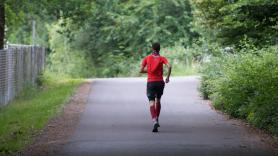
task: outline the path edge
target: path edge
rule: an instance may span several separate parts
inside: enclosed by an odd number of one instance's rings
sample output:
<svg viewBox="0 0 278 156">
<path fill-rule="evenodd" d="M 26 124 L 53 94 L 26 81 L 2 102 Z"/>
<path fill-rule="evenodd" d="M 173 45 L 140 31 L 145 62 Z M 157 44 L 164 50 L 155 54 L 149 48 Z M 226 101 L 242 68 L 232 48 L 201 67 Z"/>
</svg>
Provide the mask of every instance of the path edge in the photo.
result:
<svg viewBox="0 0 278 156">
<path fill-rule="evenodd" d="M 56 115 L 49 120 L 42 130 L 33 135 L 32 142 L 19 153 L 19 155 L 26 156 L 52 156 L 56 155 L 62 151 L 64 146 L 69 140 L 74 133 L 80 120 L 80 118 L 83 113 L 84 112 L 88 97 L 92 87 L 93 79 L 87 79 L 77 87 L 72 95 L 58 111 Z"/>
</svg>

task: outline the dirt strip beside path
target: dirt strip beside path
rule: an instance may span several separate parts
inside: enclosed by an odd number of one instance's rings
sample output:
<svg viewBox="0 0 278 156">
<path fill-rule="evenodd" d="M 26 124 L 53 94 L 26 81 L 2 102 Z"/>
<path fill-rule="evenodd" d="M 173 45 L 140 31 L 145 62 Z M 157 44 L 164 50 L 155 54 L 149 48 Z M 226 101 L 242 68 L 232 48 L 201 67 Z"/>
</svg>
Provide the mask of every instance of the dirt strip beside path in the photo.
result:
<svg viewBox="0 0 278 156">
<path fill-rule="evenodd" d="M 57 154 L 63 147 L 67 142 L 70 136 L 73 134 L 77 124 L 79 123 L 80 116 L 84 110 L 87 101 L 87 97 L 90 91 L 91 87 L 91 81 L 88 80 L 80 85 L 76 90 L 72 97 L 68 101 L 63 107 L 58 115 L 51 119 L 45 127 L 44 129 L 34 136 L 34 140 L 32 144 L 27 147 L 20 155 L 27 156 L 52 156 Z"/>
</svg>

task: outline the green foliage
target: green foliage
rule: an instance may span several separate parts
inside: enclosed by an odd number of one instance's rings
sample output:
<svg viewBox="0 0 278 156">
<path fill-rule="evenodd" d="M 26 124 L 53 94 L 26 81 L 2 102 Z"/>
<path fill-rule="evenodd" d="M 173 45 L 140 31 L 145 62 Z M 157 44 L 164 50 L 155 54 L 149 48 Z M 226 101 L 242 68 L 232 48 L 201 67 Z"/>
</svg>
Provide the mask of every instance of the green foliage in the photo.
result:
<svg viewBox="0 0 278 156">
<path fill-rule="evenodd" d="M 195 50 L 200 51 L 203 62 L 201 71 L 202 75 L 201 84 L 199 89 L 205 99 L 211 99 L 215 107 L 224 111 L 236 117 L 243 118 L 258 127 L 266 129 L 276 135 L 278 135 L 278 113 L 277 105 L 278 101 L 277 96 L 278 92 L 277 88 L 278 84 L 277 74 L 278 64 L 277 50 L 278 2 L 277 0 L 230 0 L 226 1 L 220 0 L 191 0 L 193 11 L 193 23 L 192 21 L 193 30 L 198 32 L 202 37 L 198 40 L 202 43 L 193 46 Z"/>
<path fill-rule="evenodd" d="M 128 57 L 132 57 L 137 58 L 146 54 L 150 51 L 151 42 L 158 41 L 165 47 L 174 45 L 175 42 L 181 39 L 183 40 L 183 44 L 189 45 L 192 38 L 190 28 L 190 23 L 192 19 L 191 10 L 190 6 L 187 1 L 178 0 L 176 1 L 171 0 L 161 1 L 150 1 L 146 0 L 136 1 L 121 1 L 96 1 L 92 10 L 91 15 L 87 20 L 85 25 L 76 36 L 77 40 L 82 39 L 76 47 L 84 48 L 88 53 L 88 54 L 96 64 L 101 63 L 103 59 L 99 59 L 99 57 L 106 57 L 106 55 L 124 55 Z"/>
<path fill-rule="evenodd" d="M 150 48 L 151 42 L 157 41 L 161 42 L 162 46 L 168 48 L 184 48 L 189 52 L 181 56 L 176 56 L 186 64 L 193 61 L 201 61 L 204 55 L 210 54 L 218 57 L 221 53 L 218 47 L 223 45 L 238 49 L 242 49 L 241 45 L 247 45 L 242 43 L 247 41 L 259 48 L 269 45 L 273 45 L 277 43 L 277 12 L 278 0 L 230 0 L 226 1 L 220 0 L 155 0 L 151 1 L 147 0 L 117 0 L 109 1 L 97 0 L 88 2 L 84 0 L 72 0 L 62 1 L 58 0 L 22 1 L 13 0 L 5 1 L 7 25 L 7 34 L 6 38 L 9 43 L 16 43 L 31 44 L 31 21 L 36 19 L 37 25 L 37 43 L 44 46 L 49 47 L 48 52 L 49 56 L 48 63 L 49 70 L 54 72 L 77 77 L 102 76 L 111 76 L 128 75 L 123 66 L 118 59 L 122 59 L 131 66 L 139 62 L 142 57 L 150 52 Z M 115 66 L 115 62 L 120 64 Z"/>
<path fill-rule="evenodd" d="M 125 76 L 137 76 L 140 63 L 142 57 L 151 51 L 151 42 L 160 41 L 163 47 L 170 47 L 174 46 L 176 42 L 180 43 L 182 47 L 190 46 L 196 34 L 191 31 L 190 23 L 192 20 L 191 7 L 188 1 L 178 0 L 154 1 L 149 1 L 145 0 L 141 1 L 126 1 L 117 0 L 113 1 L 95 1 L 90 4 L 86 3 L 90 8 L 88 17 L 82 21 L 76 21 L 71 18 L 63 19 L 58 23 L 50 26 L 50 46 L 52 50 L 52 54 L 50 54 L 49 61 L 50 70 L 55 72 L 68 74 L 72 75 L 106 77 Z M 56 39 L 59 34 L 54 32 L 59 32 L 65 38 L 62 40 L 67 40 L 67 45 L 63 45 L 63 41 Z M 82 59 L 79 59 L 75 54 L 82 55 Z M 72 35 L 68 36 L 69 29 Z M 68 61 L 65 58 L 73 58 Z M 84 74 L 77 72 L 81 70 Z M 84 61 L 82 63 L 76 60 Z M 79 63 L 74 63 L 76 61 Z"/>
<path fill-rule="evenodd" d="M 200 70 L 200 72 L 202 75 L 200 88 L 199 89 L 205 99 L 208 99 L 210 94 L 211 95 L 214 91 L 214 85 L 215 85 L 214 81 L 223 76 L 223 65 L 228 59 L 223 56 L 222 57 L 218 57 L 210 58 L 209 62 L 205 62 L 202 66 Z"/>
<path fill-rule="evenodd" d="M 92 75 L 94 75 L 93 71 L 89 69 L 93 69 L 90 65 L 89 60 L 82 51 L 77 51 L 73 49 L 68 38 L 67 38 L 65 34 L 59 33 L 59 31 L 64 31 L 63 27 L 60 27 L 60 25 L 63 21 L 61 19 L 60 23 L 50 25 L 49 27 L 48 25 L 50 39 L 49 37 L 49 44 L 52 51 L 51 52 L 48 57 L 47 62 L 48 63 L 47 70 L 54 73 L 58 73 L 60 75 L 67 75 L 73 77 L 88 77 Z"/>
<path fill-rule="evenodd" d="M 193 24 L 198 31 L 205 36 L 209 37 L 208 39 L 212 41 L 216 41 L 224 45 L 232 46 L 231 45 L 237 46 L 237 44 L 247 36 L 249 38 L 258 46 L 262 47 L 266 45 L 273 45 L 277 44 L 277 37 L 278 15 L 277 17 L 278 9 L 278 0 L 257 0 L 253 1 L 249 0 L 233 0 L 229 1 L 217 0 L 197 0 L 199 1 L 191 0 L 192 3 L 195 9 L 194 14 L 195 18 Z"/>
<path fill-rule="evenodd" d="M 180 44 L 178 48 L 187 48 L 191 46 L 194 41 L 198 36 L 197 32 L 193 31 L 191 24 L 193 18 L 191 5 L 188 0 L 166 0 L 162 1 L 156 0 L 152 1 L 146 0 L 124 0 L 104 1 L 98 0 L 89 2 L 84 0 L 70 0 L 66 1 L 54 0 L 43 0 L 34 2 L 23 0 L 17 3 L 16 0 L 5 1 L 7 24 L 7 33 L 6 38 L 9 43 L 31 44 L 32 20 L 35 20 L 37 24 L 36 30 L 37 34 L 35 43 L 48 47 L 47 70 L 63 75 L 67 75 L 75 77 L 88 77 L 95 76 L 99 77 L 132 76 L 137 76 L 138 66 L 143 56 L 149 53 L 151 49 L 150 47 L 152 42 L 159 41 L 163 47 L 167 47 L 174 48 L 176 43 Z M 190 61 L 188 56 L 184 59 L 179 60 Z M 184 65 L 180 65 L 180 71 Z"/>
<path fill-rule="evenodd" d="M 16 155 L 18 151 L 22 150 L 23 147 L 30 142 L 34 133 L 43 128 L 47 121 L 56 114 L 57 114 L 62 105 L 68 98 L 70 96 L 74 89 L 82 80 L 78 80 L 61 78 L 51 76 L 46 73 L 43 77 L 43 86 L 40 88 L 29 87 L 25 88 L 25 92 L 21 94 L 14 100 L 8 105 L 0 108 L 0 148 L 0 155 L 2 156 L 12 155 Z"/>
<path fill-rule="evenodd" d="M 8 43 L 27 44 L 32 44 L 32 21 L 35 20 L 36 22 L 36 44 L 38 44 L 47 47 L 48 45 L 48 34 L 46 26 L 53 23 L 59 22 L 60 19 L 70 19 L 74 20 L 76 25 L 81 23 L 89 16 L 88 11 L 90 9 L 91 3 L 89 3 L 85 0 L 69 0 L 65 1 L 57 0 L 42 0 L 38 1 L 20 0 L 4 0 L 5 7 L 6 27 L 6 33 L 5 38 Z M 71 38 L 72 33 L 66 22 L 60 24 L 61 26 L 66 28 L 63 33 L 67 35 L 68 38 Z"/>
<path fill-rule="evenodd" d="M 264 48 L 265 49 L 251 51 L 251 53 L 245 52 L 235 55 L 229 55 L 212 61 L 205 65 L 202 71 L 204 75 L 202 81 L 201 90 L 204 95 L 210 97 L 216 107 L 236 117 L 244 118 L 258 127 L 266 129 L 274 134 L 278 135 L 278 127 L 277 123 L 278 113 L 277 105 L 278 101 L 278 90 L 276 86 L 278 86 L 278 57 L 277 45 L 276 47 Z"/>
<path fill-rule="evenodd" d="M 172 71 L 172 75 L 175 76 L 195 75 L 197 74 L 197 70 L 198 66 L 197 60 L 196 60 L 199 55 L 199 51 L 195 51 L 195 48 L 185 48 L 180 42 L 176 42 L 174 46 L 170 47 L 162 48 L 161 51 L 161 55 L 166 56 L 168 60 L 171 64 L 173 68 Z"/>
</svg>

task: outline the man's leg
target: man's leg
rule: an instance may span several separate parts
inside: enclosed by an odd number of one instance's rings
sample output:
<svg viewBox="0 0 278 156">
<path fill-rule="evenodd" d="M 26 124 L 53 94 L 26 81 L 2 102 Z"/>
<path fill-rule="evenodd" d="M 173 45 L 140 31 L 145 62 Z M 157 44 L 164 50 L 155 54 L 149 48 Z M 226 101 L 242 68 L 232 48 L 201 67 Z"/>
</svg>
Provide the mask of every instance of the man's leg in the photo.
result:
<svg viewBox="0 0 278 156">
<path fill-rule="evenodd" d="M 148 82 L 147 85 L 147 96 L 149 100 L 150 110 L 151 116 L 153 121 L 156 121 L 157 117 L 157 115 L 155 107 L 155 99 L 156 95 L 154 86 L 153 82 Z"/>
<path fill-rule="evenodd" d="M 150 102 L 150 110 L 153 122 L 153 128 L 152 132 L 158 132 L 158 128 L 159 126 L 157 119 L 157 113 L 155 107 L 155 100 L 150 100 L 149 104 Z"/>
<path fill-rule="evenodd" d="M 155 106 L 155 101 L 156 91 L 153 83 L 147 83 L 147 94 L 149 101 L 150 107 L 150 111 L 153 122 L 153 128 L 152 132 L 158 132 L 158 128 L 159 126 L 157 122 L 157 114 Z"/>
<path fill-rule="evenodd" d="M 157 114 L 155 106 L 155 100 L 150 100 L 149 102 L 150 106 L 150 110 L 151 116 L 153 121 L 155 122 L 157 118 Z"/>
<path fill-rule="evenodd" d="M 161 97 L 163 94 L 163 92 L 165 84 L 162 80 L 157 88 L 157 92 L 155 100 L 155 106 L 157 115 L 157 119 L 158 127 L 160 127 L 159 121 L 158 119 L 160 115 L 161 107 Z"/>
<path fill-rule="evenodd" d="M 155 98 L 155 107 L 157 115 L 157 119 L 158 127 L 160 127 L 159 121 L 159 117 L 161 108 L 160 98 Z"/>
<path fill-rule="evenodd" d="M 157 119 L 159 117 L 161 109 L 161 105 L 160 98 L 156 98 L 155 101 L 155 107 L 157 115 Z"/>
</svg>

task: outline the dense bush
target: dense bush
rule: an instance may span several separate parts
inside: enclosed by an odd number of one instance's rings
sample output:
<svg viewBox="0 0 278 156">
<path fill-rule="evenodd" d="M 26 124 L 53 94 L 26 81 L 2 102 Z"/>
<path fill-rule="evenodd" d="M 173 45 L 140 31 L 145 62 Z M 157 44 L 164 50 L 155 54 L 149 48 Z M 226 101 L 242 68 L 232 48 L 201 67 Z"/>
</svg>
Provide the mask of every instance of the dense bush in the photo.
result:
<svg viewBox="0 0 278 156">
<path fill-rule="evenodd" d="M 202 76 L 201 79 L 201 85 L 199 89 L 202 94 L 202 96 L 206 99 L 210 98 L 209 97 L 213 92 L 212 93 L 214 86 L 214 81 L 221 77 L 223 75 L 222 70 L 223 61 L 224 59 L 216 57 L 215 58 L 211 58 L 211 62 L 205 63 L 203 65 L 201 69 Z"/>
<path fill-rule="evenodd" d="M 210 62 L 205 64 L 202 70 L 203 75 L 200 90 L 203 93 L 204 97 L 208 97 L 212 100 L 215 107 L 224 111 L 232 115 L 233 116 L 245 119 L 256 126 L 268 130 L 274 134 L 278 135 L 278 61 L 278 52 L 277 47 L 258 50 L 251 50 L 250 54 L 247 49 L 243 50 L 236 55 L 232 54 L 226 55 L 220 58 L 210 60 Z"/>
</svg>

